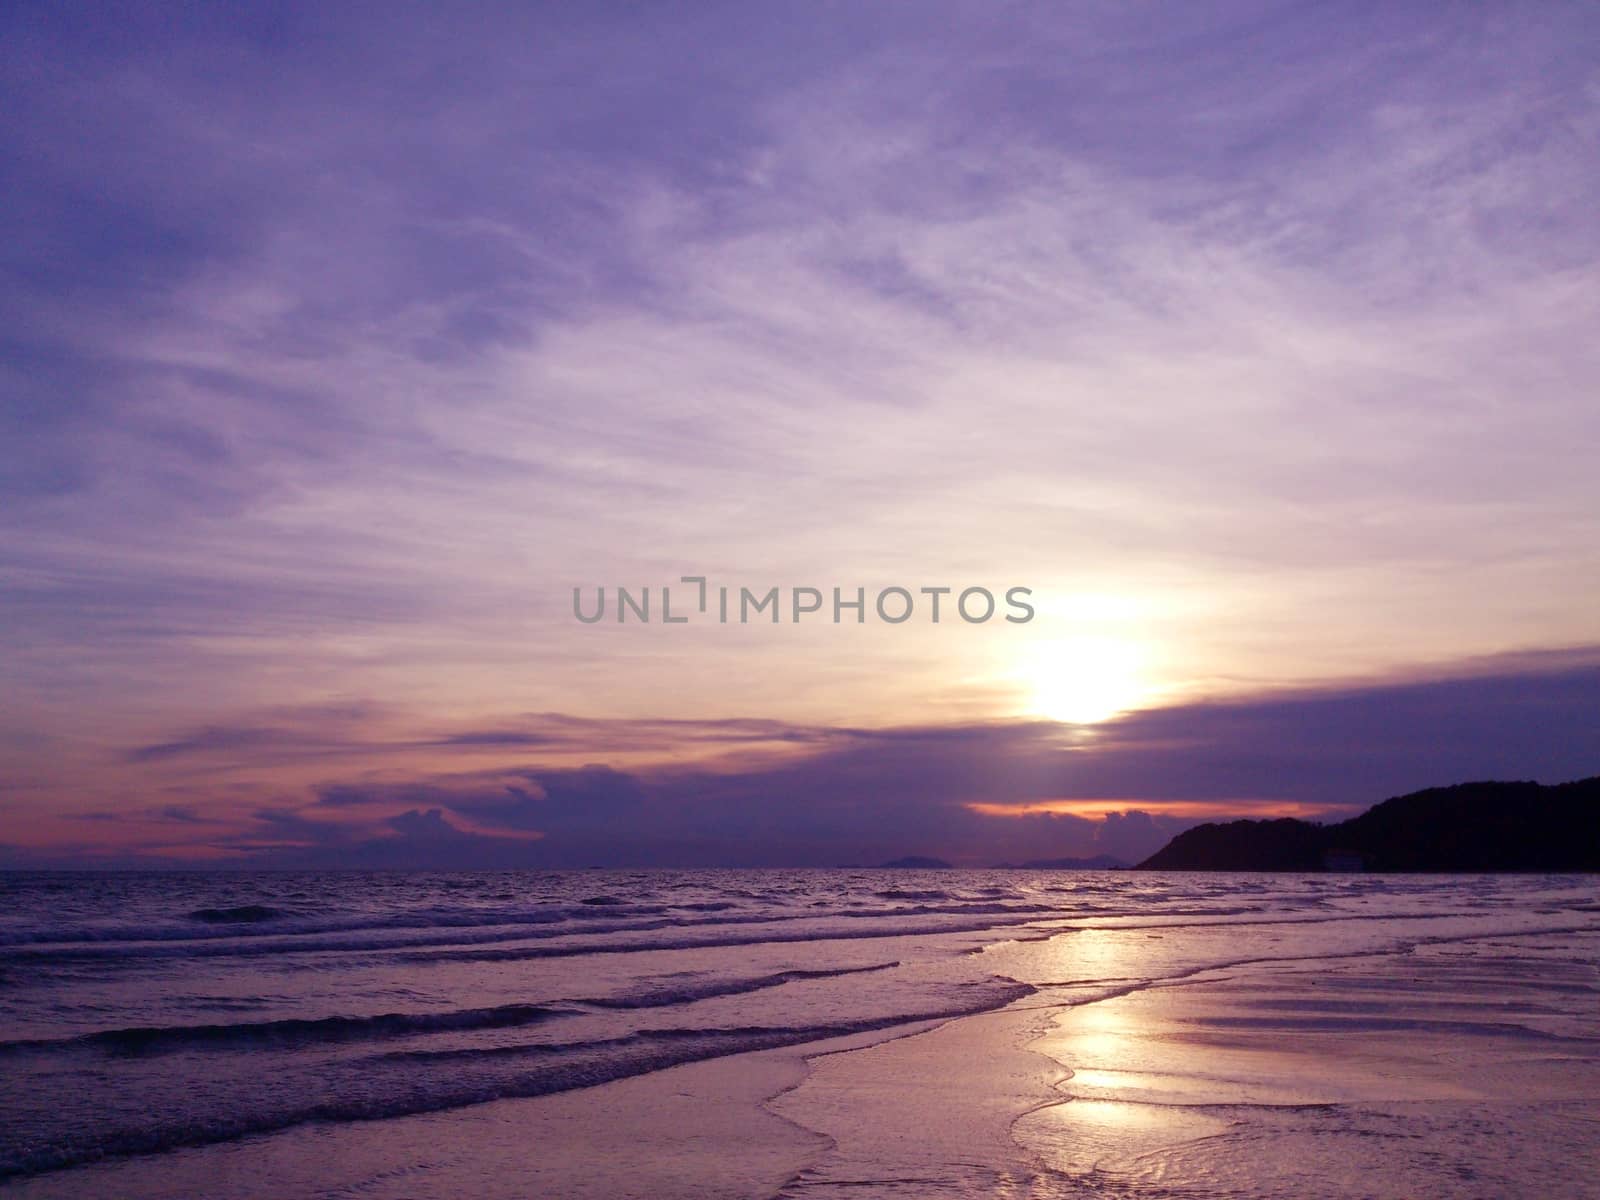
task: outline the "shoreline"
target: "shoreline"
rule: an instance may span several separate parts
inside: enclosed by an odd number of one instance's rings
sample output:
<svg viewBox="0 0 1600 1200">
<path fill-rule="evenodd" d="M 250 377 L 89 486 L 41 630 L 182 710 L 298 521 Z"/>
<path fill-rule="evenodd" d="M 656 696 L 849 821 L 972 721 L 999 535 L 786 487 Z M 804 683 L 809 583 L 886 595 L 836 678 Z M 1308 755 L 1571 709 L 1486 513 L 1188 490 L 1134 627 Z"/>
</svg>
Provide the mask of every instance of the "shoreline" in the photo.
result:
<svg viewBox="0 0 1600 1200">
<path fill-rule="evenodd" d="M 768 1106 L 807 1082 L 810 1060 L 854 1054 L 972 1019 L 962 1016 L 919 1021 L 790 1047 L 742 1052 L 543 1096 L 501 1099 L 444 1111 L 364 1122 L 304 1125 L 273 1134 L 145 1156 L 124 1157 L 6 1182 L 6 1192 L 23 1200 L 69 1200 L 90 1194 L 137 1200 L 204 1195 L 209 1200 L 253 1200 L 265 1193 L 299 1197 L 360 1195 L 368 1200 L 522 1200 L 540 1194 L 568 1200 L 655 1200 L 677 1196 L 725 1200 L 777 1195 L 827 1151 L 831 1139 Z"/>
<path fill-rule="evenodd" d="M 994 980 L 1022 980 L 1034 991 L 988 1010 L 920 1019 L 806 1043 L 726 1054 L 571 1090 L 386 1119 L 303 1125 L 270 1135 L 114 1160 L 6 1182 L 6 1193 L 33 1200 L 108 1194 L 134 1200 L 200 1195 L 225 1200 L 271 1195 L 382 1200 L 509 1200 L 546 1195 L 572 1200 L 735 1200 L 834 1192 L 859 1200 L 895 1197 L 1125 1195 L 1238 1197 L 1284 1195 L 1330 1200 L 1421 1195 L 1462 1200 L 1528 1195 L 1591 1196 L 1600 1171 L 1590 1111 L 1600 1111 L 1600 1019 L 1591 1007 L 1599 983 L 1590 897 L 1559 894 L 1507 911 L 1487 897 L 1462 897 L 1452 913 L 1378 894 L 1388 912 L 1348 911 L 1291 920 L 1266 911 L 1185 915 L 1180 919 L 1080 918 L 942 953 Z M 974 982 L 967 970 L 929 977 L 927 996 Z M 707 1020 L 733 1024 L 742 999 Z"/>
<path fill-rule="evenodd" d="M 790 1190 L 846 1188 L 851 1196 L 873 1195 L 873 1188 L 901 1189 L 914 1186 L 918 1196 L 965 1196 L 1003 1194 L 1006 1188 L 1039 1177 L 1039 1163 L 1010 1133 L 1022 1114 L 1060 1102 L 1057 1086 L 1070 1073 L 1032 1047 L 1044 1034 L 1058 1011 L 1029 995 L 995 1010 L 957 1018 L 871 1046 L 807 1054 L 808 1076 L 766 1105 L 802 1126 L 823 1132 L 831 1143 L 826 1153 L 799 1175 Z"/>
</svg>

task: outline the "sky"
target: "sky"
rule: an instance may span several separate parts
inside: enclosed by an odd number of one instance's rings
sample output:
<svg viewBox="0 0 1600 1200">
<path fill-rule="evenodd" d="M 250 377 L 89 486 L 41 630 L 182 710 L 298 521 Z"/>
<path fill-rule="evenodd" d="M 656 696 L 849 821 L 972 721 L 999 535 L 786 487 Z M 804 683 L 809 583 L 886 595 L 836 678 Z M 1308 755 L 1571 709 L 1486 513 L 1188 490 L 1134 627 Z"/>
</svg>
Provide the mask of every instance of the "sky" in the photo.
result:
<svg viewBox="0 0 1600 1200">
<path fill-rule="evenodd" d="M 1253 815 L 1338 819 L 1403 791 L 1479 778 L 1570 779 L 1600 773 L 1600 208 L 1600 10 L 1588 3 L 702 3 L 691 4 L 7 5 L 0 21 L 0 865 L 438 866 L 831 865 L 925 853 L 968 864 L 1105 853 L 1137 860 L 1195 821 Z M 717 588 L 780 589 L 780 620 L 714 620 Z M 791 613 L 803 588 L 866 597 L 865 620 Z M 949 608 L 970 587 L 1000 599 L 994 619 L 969 623 Z M 652 621 L 616 620 L 617 588 L 653 595 Z M 917 606 L 901 624 L 873 610 L 890 587 Z M 574 591 L 612 605 L 599 623 L 574 619 Z M 1026 588 L 1032 620 L 1004 620 L 1012 587 Z M 935 623 L 922 588 L 952 588 Z M 661 621 L 662 588 L 688 622 Z"/>
</svg>

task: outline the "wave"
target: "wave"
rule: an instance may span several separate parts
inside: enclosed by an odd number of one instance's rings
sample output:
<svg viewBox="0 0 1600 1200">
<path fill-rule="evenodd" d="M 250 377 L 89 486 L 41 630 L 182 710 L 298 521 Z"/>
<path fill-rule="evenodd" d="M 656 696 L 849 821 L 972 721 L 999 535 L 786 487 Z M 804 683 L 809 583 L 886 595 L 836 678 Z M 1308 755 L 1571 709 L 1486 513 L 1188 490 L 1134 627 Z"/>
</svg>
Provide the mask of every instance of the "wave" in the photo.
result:
<svg viewBox="0 0 1600 1200">
<path fill-rule="evenodd" d="M 201 908 L 187 914 L 188 919 L 209 924 L 228 924 L 255 923 L 275 920 L 291 915 L 285 910 L 257 904 L 224 908 Z"/>
<path fill-rule="evenodd" d="M 242 1106 L 223 1111 L 194 1099 L 195 1112 L 91 1132 L 75 1125 L 46 1140 L 19 1132 L 14 1143 L 0 1132 L 0 1179 L 41 1174 L 101 1160 L 226 1142 L 315 1122 L 337 1123 L 383 1119 L 447 1110 L 500 1099 L 532 1097 L 606 1083 L 694 1061 L 791 1046 L 933 1020 L 951 1019 L 997 1008 L 1034 992 L 1026 984 L 997 980 L 988 985 L 974 985 L 968 1003 L 794 1028 L 751 1026 L 729 1028 L 641 1030 L 621 1037 L 569 1044 L 536 1043 L 475 1049 L 399 1051 L 327 1068 L 311 1095 L 274 1090 L 254 1097 L 255 1107 Z"/>
<path fill-rule="evenodd" d="M 730 981 L 711 981 L 698 985 L 690 984 L 579 1002 L 592 1007 L 626 1010 L 671 1006 L 711 998 L 744 994 L 798 981 L 841 977 L 891 969 L 900 965 L 897 960 L 886 963 L 857 967 L 826 969 L 793 969 L 751 979 Z"/>
<path fill-rule="evenodd" d="M 70 1038 L 0 1041 L 0 1056 L 79 1049 L 124 1054 L 148 1054 L 190 1049 L 256 1047 L 270 1044 L 296 1046 L 398 1038 L 444 1032 L 465 1032 L 521 1028 L 590 1009 L 637 1010 L 679 1006 L 713 998 L 746 994 L 798 981 L 864 974 L 898 967 L 898 961 L 858 967 L 786 971 L 750 978 L 711 980 L 595 998 L 565 1000 L 544 1004 L 518 1004 L 430 1013 L 394 1013 L 189 1025 L 132 1027 L 99 1031 Z"/>
<path fill-rule="evenodd" d="M 334 1016 L 322 1018 L 292 1018 L 267 1021 L 168 1026 L 133 1027 L 101 1031 L 65 1039 L 46 1039 L 0 1042 L 0 1055 L 73 1048 L 100 1049 L 126 1055 L 216 1046 L 221 1047 L 273 1043 L 299 1045 L 409 1036 L 418 1034 L 514 1028 L 532 1024 L 573 1011 L 555 1006 L 515 1004 L 488 1008 L 435 1013 L 389 1013 L 366 1016 Z"/>
<path fill-rule="evenodd" d="M 683 903 L 629 902 L 607 892 L 560 902 L 482 907 L 440 906 L 396 912 L 318 912 L 309 906 L 254 903 L 201 907 L 158 919 L 132 918 L 71 926 L 61 924 L 0 930 L 0 957 L 25 954 L 36 948 L 54 953 L 116 954 L 121 946 L 197 945 L 235 945 L 246 942 L 343 934 L 393 937 L 395 943 L 466 939 L 480 934 L 486 940 L 508 940 L 524 936 L 560 936 L 568 932 L 703 922 L 746 923 L 813 919 L 817 914 L 788 900 L 750 897 L 756 904 L 722 899 Z M 1083 907 L 1015 896 L 963 895 L 937 890 L 886 888 L 859 896 L 867 903 L 821 899 L 814 903 L 839 918 L 872 919 L 895 915 L 946 913 L 1028 912 L 1070 915 Z"/>
<path fill-rule="evenodd" d="M 1043 916 L 1100 915 L 1083 912 L 1069 913 L 1053 905 L 976 903 L 940 905 L 922 904 L 889 908 L 851 909 L 824 914 L 724 914 L 613 919 L 576 924 L 570 915 L 534 923 L 534 928 L 502 922 L 493 928 L 452 928 L 449 934 L 376 924 L 339 928 L 286 929 L 280 926 L 221 936 L 209 931 L 206 936 L 155 934 L 144 940 L 53 939 L 49 944 L 13 944 L 0 947 L 0 968 L 9 963 L 63 963 L 144 958 L 231 957 L 329 952 L 374 953 L 409 951 L 448 954 L 469 947 L 626 933 L 646 933 L 669 928 L 720 928 L 823 920 L 874 921 L 911 917 L 985 916 L 1026 920 Z M 685 946 L 738 945 L 769 941 L 798 941 L 894 935 L 895 929 L 886 934 L 851 931 L 805 932 L 790 936 L 696 940 Z M 549 949 L 550 957 L 589 952 L 584 946 L 574 943 Z M 953 931 L 984 928 L 1009 922 L 997 920 L 965 926 L 946 926 Z M 669 938 L 637 948 L 679 948 Z M 507 958 L 547 956 L 530 951 L 513 951 Z M 914 933 L 939 932 L 932 925 L 906 930 Z M 590 917 L 610 910 L 587 908 L 579 911 Z M 594 952 L 609 952 L 604 943 L 593 943 Z M 416 954 L 399 954 L 409 961 L 422 961 Z"/>
<path fill-rule="evenodd" d="M 686 950 L 907 937 L 995 930 L 1010 924 L 1025 924 L 1031 916 L 1008 922 L 991 919 L 978 922 L 921 922 L 874 928 L 850 927 L 800 931 L 773 931 L 731 936 L 691 936 L 608 942 L 590 942 L 556 945 L 416 949 L 397 952 L 390 957 L 408 962 L 508 962 L 591 955 L 637 953 L 667 950 Z"/>
<path fill-rule="evenodd" d="M 393 913 L 320 914 L 299 909 L 256 904 L 198 909 L 183 913 L 166 925 L 144 920 L 37 929 L 10 930 L 0 934 L 0 946 L 12 951 L 42 944 L 61 946 L 77 943 L 100 944 L 197 941 L 333 933 L 449 931 L 517 927 L 539 928 L 556 924 L 616 919 L 620 914 L 631 918 L 664 917 L 672 908 L 664 904 L 618 904 L 626 914 L 597 911 L 611 906 L 606 898 L 598 897 L 569 903 L 499 908 L 435 908 Z"/>
</svg>

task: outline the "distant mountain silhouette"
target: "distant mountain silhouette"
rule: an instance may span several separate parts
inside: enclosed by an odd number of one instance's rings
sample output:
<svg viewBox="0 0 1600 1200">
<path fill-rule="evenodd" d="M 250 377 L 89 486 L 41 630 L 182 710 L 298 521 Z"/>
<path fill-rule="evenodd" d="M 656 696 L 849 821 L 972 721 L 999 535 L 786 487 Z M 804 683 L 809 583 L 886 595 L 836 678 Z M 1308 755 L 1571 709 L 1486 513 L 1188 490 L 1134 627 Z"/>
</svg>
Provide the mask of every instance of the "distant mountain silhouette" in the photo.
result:
<svg viewBox="0 0 1600 1200">
<path fill-rule="evenodd" d="M 1098 855 L 1085 858 L 1065 857 L 1061 858 L 1028 860 L 1021 863 L 1001 863 L 997 869 L 1072 870 L 1089 870 L 1130 869 L 1132 864 L 1108 855 Z"/>
<path fill-rule="evenodd" d="M 880 864 L 881 869 L 951 869 L 952 864 L 944 860 L 936 858 L 919 856 L 908 856 Z"/>
<path fill-rule="evenodd" d="M 1480 782 L 1430 789 L 1384 801 L 1357 817 L 1329 826 L 1292 819 L 1250 820 L 1204 824 L 1184 832 L 1139 865 L 1141 869 L 1292 871 L 1363 869 L 1371 871 L 1464 872 L 1567 871 L 1600 872 L 1600 776 L 1548 787 L 1531 782 Z"/>
</svg>

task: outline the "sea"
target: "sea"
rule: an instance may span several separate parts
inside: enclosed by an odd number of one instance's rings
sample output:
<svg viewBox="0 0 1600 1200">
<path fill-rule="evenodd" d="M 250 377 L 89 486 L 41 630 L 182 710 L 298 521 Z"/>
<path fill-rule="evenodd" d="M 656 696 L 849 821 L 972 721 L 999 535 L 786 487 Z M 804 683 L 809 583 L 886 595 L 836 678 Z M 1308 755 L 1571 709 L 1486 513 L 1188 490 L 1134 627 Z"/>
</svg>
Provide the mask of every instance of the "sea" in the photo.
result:
<svg viewBox="0 0 1600 1200">
<path fill-rule="evenodd" d="M 83 1170 L 322 1127 L 372 1123 L 603 1086 L 691 1063 L 878 1032 L 886 1037 L 1010 1008 L 1067 1012 L 1266 967 L 1324 981 L 1354 964 L 1385 980 L 1430 958 L 1457 973 L 1445 992 L 1478 1005 L 1449 1038 L 1512 1034 L 1567 1077 L 1593 1081 L 1600 1058 L 1600 880 L 1592 876 L 1376 876 L 1001 870 L 774 870 L 228 873 L 0 873 L 0 1184 L 55 1177 L 66 1195 Z M 1319 1020 L 1354 1018 L 1381 1032 L 1395 1002 L 1367 989 L 1364 1009 L 1319 1008 Z M 1574 1138 L 1600 1128 L 1579 1113 Z"/>
</svg>

